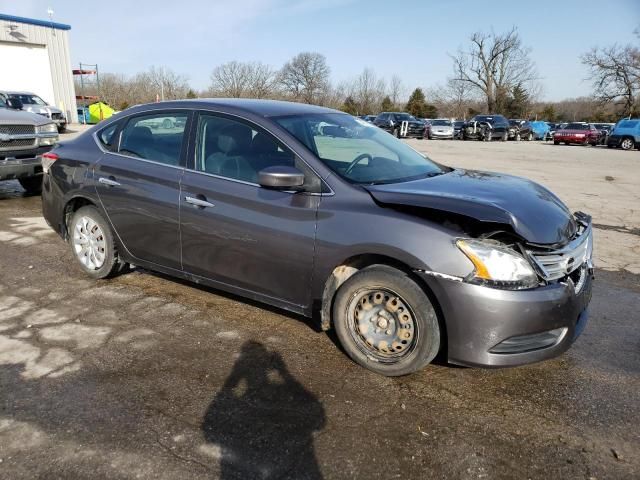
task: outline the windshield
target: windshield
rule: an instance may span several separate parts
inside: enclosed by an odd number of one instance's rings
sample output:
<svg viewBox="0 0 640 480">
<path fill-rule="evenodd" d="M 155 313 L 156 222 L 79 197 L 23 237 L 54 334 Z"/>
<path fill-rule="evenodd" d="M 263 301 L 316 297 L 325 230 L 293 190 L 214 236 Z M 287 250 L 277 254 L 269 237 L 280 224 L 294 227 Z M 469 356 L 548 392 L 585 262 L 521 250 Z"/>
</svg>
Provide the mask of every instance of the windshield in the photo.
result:
<svg viewBox="0 0 640 480">
<path fill-rule="evenodd" d="M 415 121 L 416 119 L 412 116 L 408 114 L 404 113 L 400 113 L 398 114 L 394 114 L 394 119 L 398 121 Z"/>
<path fill-rule="evenodd" d="M 452 125 L 451 121 L 447 120 L 433 120 L 431 123 L 432 126 L 450 126 Z"/>
<path fill-rule="evenodd" d="M 280 117 L 274 120 L 292 134 L 334 172 L 351 183 L 370 184 L 393 183 L 434 176 L 448 171 L 423 156 L 401 141 L 377 127 L 347 114 L 327 113 Z"/>
<path fill-rule="evenodd" d="M 492 124 L 500 119 L 501 117 L 496 116 L 492 116 L 481 115 L 473 117 L 472 121 L 481 122 L 485 122 L 491 124 Z"/>
<path fill-rule="evenodd" d="M 589 130 L 590 128 L 588 124 L 576 123 L 569 123 L 565 128 L 565 129 L 570 130 Z"/>
<path fill-rule="evenodd" d="M 36 95 L 22 94 L 13 94 L 9 97 L 20 100 L 22 104 L 27 105 L 40 105 L 45 106 L 48 104 L 41 99 L 41 98 Z"/>
</svg>

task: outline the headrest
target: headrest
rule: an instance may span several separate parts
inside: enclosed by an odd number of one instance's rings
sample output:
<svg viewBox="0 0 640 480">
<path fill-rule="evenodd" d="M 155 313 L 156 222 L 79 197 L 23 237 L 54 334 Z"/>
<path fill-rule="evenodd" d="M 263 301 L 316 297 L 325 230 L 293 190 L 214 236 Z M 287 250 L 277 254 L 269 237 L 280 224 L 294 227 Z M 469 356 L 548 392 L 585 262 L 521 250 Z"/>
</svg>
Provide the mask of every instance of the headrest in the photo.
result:
<svg viewBox="0 0 640 480">
<path fill-rule="evenodd" d="M 252 139 L 251 150 L 254 153 L 265 154 L 278 152 L 278 147 L 274 140 L 267 135 L 263 133 L 259 133 Z"/>
<path fill-rule="evenodd" d="M 149 127 L 143 126 L 137 126 L 132 128 L 127 138 L 128 141 L 134 141 L 149 140 L 153 138 L 153 135 Z"/>
<path fill-rule="evenodd" d="M 238 151 L 243 151 L 248 150 L 251 145 L 252 135 L 251 129 L 247 126 L 237 124 L 229 125 L 222 129 L 218 137 L 218 146 L 221 151 L 226 154 Z"/>
</svg>

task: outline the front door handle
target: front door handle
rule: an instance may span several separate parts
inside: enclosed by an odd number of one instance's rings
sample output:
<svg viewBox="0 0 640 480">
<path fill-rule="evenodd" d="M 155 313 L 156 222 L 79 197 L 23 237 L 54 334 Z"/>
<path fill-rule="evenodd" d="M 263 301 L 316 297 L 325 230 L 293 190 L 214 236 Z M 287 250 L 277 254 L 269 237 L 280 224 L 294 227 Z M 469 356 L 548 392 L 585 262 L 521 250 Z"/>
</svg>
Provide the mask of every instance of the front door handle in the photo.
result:
<svg viewBox="0 0 640 480">
<path fill-rule="evenodd" d="M 113 177 L 108 178 L 104 177 L 101 177 L 98 179 L 99 183 L 109 186 L 120 186 L 121 184 L 113 179 Z"/>
<path fill-rule="evenodd" d="M 200 198 L 189 196 L 185 196 L 185 198 L 184 198 L 186 202 L 195 206 L 203 208 L 216 206 L 212 203 Z"/>
</svg>

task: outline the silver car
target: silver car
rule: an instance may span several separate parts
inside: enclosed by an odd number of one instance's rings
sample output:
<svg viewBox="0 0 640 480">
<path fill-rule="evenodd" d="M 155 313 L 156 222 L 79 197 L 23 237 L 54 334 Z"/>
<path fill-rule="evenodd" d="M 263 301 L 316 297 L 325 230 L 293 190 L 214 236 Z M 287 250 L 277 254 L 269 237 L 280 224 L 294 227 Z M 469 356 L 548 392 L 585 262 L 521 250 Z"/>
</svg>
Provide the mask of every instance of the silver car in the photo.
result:
<svg viewBox="0 0 640 480">
<path fill-rule="evenodd" d="M 454 126 L 452 122 L 448 119 L 436 119 L 431 121 L 431 125 L 429 130 L 428 139 L 454 139 Z"/>
<path fill-rule="evenodd" d="M 19 100 L 23 106 L 23 110 L 45 116 L 53 121 L 56 125 L 59 132 L 63 132 L 66 130 L 67 120 L 62 110 L 49 104 L 39 96 L 31 92 L 15 91 L 0 91 L 0 98 L 5 101 L 10 98 Z"/>
</svg>

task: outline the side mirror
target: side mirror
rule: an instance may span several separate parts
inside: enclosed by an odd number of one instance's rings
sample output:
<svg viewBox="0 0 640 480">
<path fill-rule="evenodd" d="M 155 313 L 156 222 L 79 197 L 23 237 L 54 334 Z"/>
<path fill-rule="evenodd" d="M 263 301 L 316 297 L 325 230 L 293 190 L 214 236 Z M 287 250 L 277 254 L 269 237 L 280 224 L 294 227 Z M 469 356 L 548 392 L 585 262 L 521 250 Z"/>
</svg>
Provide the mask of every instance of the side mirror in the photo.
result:
<svg viewBox="0 0 640 480">
<path fill-rule="evenodd" d="M 304 183 L 304 174 L 299 170 L 294 167 L 284 166 L 271 166 L 260 171 L 258 175 L 258 182 L 261 186 L 266 188 L 286 190 L 301 187 Z"/>
<path fill-rule="evenodd" d="M 22 110 L 23 108 L 23 104 L 19 99 L 8 97 L 6 101 L 7 106 L 12 109 L 18 110 Z"/>
</svg>

